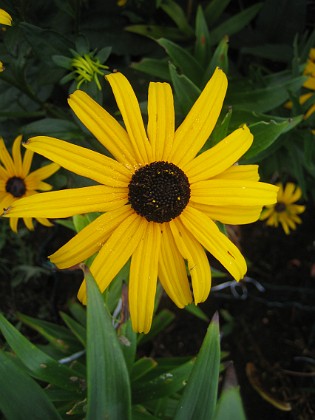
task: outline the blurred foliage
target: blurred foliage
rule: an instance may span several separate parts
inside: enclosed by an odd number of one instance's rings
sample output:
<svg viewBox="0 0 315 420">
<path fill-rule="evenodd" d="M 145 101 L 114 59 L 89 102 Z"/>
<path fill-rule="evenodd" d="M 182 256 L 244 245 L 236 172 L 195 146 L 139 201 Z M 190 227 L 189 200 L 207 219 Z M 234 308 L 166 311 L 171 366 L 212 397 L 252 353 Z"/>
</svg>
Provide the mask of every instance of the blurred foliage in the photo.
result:
<svg viewBox="0 0 315 420">
<path fill-rule="evenodd" d="M 315 113 L 305 118 L 308 109 L 315 104 L 315 94 L 302 104 L 298 98 L 307 91 L 304 85 L 308 78 L 304 73 L 310 50 L 315 46 L 315 33 L 312 20 L 314 7 L 305 0 L 265 0 L 260 2 L 221 0 L 196 1 L 190 0 L 129 0 L 125 1 L 75 0 L 32 1 L 28 0 L 2 0 L 1 5 L 13 18 L 12 26 L 0 26 L 0 59 L 4 67 L 0 74 L 0 135 L 11 145 L 17 134 L 53 136 L 98 150 L 101 146 L 72 115 L 67 105 L 67 95 L 78 87 L 88 93 L 109 111 L 117 112 L 103 74 L 119 69 L 131 79 L 145 113 L 148 80 L 168 81 L 173 87 L 178 123 L 185 116 L 217 66 L 223 68 L 229 78 L 229 88 L 219 122 L 204 147 L 209 148 L 245 122 L 255 136 L 254 144 L 242 159 L 242 163 L 259 163 L 261 178 L 271 183 L 293 181 L 301 187 L 305 201 L 314 200 L 315 164 Z M 128 323 L 116 318 L 125 276 L 123 271 L 105 294 L 106 308 L 93 280 L 89 278 L 89 292 L 96 303 L 87 307 L 87 313 L 76 303 L 69 305 L 69 312 L 60 314 L 65 326 L 18 314 L 18 328 L 23 323 L 34 329 L 46 340 L 46 344 L 34 345 L 1 315 L 0 328 L 4 337 L 0 352 L 0 407 L 7 419 L 28 418 L 103 418 L 108 415 L 112 419 L 241 419 L 245 418 L 237 386 L 228 380 L 217 401 L 220 360 L 218 320 L 212 321 L 197 358 L 175 358 L 157 360 L 137 355 L 138 349 L 173 322 L 173 315 L 164 309 L 156 314 L 152 330 L 147 336 L 136 336 Z M 23 229 L 14 239 L 8 231 L 6 221 L 0 221 L 0 271 L 2 278 L 11 279 L 12 287 L 48 272 L 36 264 L 30 238 Z M 78 231 L 95 216 L 90 215 L 59 222 Z M 83 185 L 81 178 L 68 174 L 56 181 L 55 187 Z M 207 319 L 207 315 L 190 308 L 200 318 Z M 284 106 L 289 100 L 292 104 L 291 110 Z M 82 65 L 76 66 L 72 59 L 78 59 Z"/>
</svg>

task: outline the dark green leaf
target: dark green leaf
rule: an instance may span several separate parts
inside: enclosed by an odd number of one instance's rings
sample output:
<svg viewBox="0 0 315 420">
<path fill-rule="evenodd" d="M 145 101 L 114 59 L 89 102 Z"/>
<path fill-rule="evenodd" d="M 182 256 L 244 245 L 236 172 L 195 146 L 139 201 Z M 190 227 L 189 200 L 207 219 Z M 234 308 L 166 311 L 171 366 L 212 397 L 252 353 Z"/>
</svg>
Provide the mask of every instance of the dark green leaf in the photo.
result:
<svg viewBox="0 0 315 420">
<path fill-rule="evenodd" d="M 108 418 L 112 420 L 130 419 L 131 415 L 131 406 L 129 376 L 123 354 L 115 331 L 112 325 L 111 318 L 106 308 L 101 294 L 93 278 L 87 269 L 85 269 L 85 277 L 87 284 L 87 385 L 88 389 L 87 406 L 87 420 L 91 420 Z"/>
<path fill-rule="evenodd" d="M 196 419 L 203 420 L 208 420 L 212 418 L 214 414 L 217 400 L 218 385 L 220 362 L 220 336 L 218 319 L 218 315 L 216 314 L 208 328 L 208 330 L 198 355 L 194 366 L 183 394 L 179 402 L 177 411 L 175 416 L 175 420 L 192 420 Z"/>
<path fill-rule="evenodd" d="M 187 39 L 187 35 L 182 32 L 176 28 L 154 25 L 132 25 L 125 27 L 125 30 L 131 32 L 139 34 L 156 40 L 163 37 L 173 41 L 182 41 Z"/>
<path fill-rule="evenodd" d="M 41 135 L 50 136 L 64 139 L 65 140 L 70 140 L 76 137 L 82 137 L 82 134 L 75 123 L 71 121 L 61 119 L 49 118 L 45 118 L 25 125 L 23 126 L 22 133 L 27 137 Z"/>
<path fill-rule="evenodd" d="M 190 304 L 185 307 L 185 308 L 188 312 L 200 319 L 206 322 L 209 322 L 209 317 L 204 313 L 200 307 L 194 304 Z"/>
<path fill-rule="evenodd" d="M 187 20 L 186 16 L 183 10 L 175 1 L 171 0 L 163 0 L 160 6 L 164 11 L 176 24 L 180 30 L 188 36 L 193 36 L 193 31 Z"/>
<path fill-rule="evenodd" d="M 205 69 L 204 75 L 202 81 L 199 85 L 199 87 L 203 88 L 213 74 L 216 67 L 220 67 L 227 75 L 228 71 L 228 37 L 224 37 L 220 42 L 216 48 L 213 54 L 206 70 Z"/>
<path fill-rule="evenodd" d="M 157 363 L 154 359 L 147 357 L 143 357 L 135 362 L 132 369 L 131 374 L 131 380 L 134 381 L 139 380 L 137 379 L 141 378 L 156 367 Z"/>
<path fill-rule="evenodd" d="M 170 74 L 169 75 L 168 59 L 159 59 L 147 58 L 143 58 L 142 60 L 136 63 L 132 63 L 131 67 L 142 72 L 158 78 L 164 81 L 171 81 Z"/>
<path fill-rule="evenodd" d="M 65 313 L 61 312 L 60 313 L 61 317 L 68 327 L 77 338 L 81 344 L 85 347 L 86 343 L 86 328 Z"/>
<path fill-rule="evenodd" d="M 139 336 L 138 343 L 141 344 L 150 341 L 158 334 L 162 331 L 164 331 L 173 321 L 175 317 L 175 315 L 170 311 L 166 309 L 162 309 L 158 314 L 154 316 L 151 329 L 148 334 L 143 335 Z"/>
<path fill-rule="evenodd" d="M 205 17 L 207 22 L 209 26 L 213 26 L 213 25 L 220 17 L 229 4 L 231 0 L 211 0 L 213 1 L 209 1 L 209 2 L 205 9 Z"/>
<path fill-rule="evenodd" d="M 0 409 L 3 413 L 6 419 L 11 420 L 22 420 L 27 419 L 38 420 L 47 419 L 55 420 L 62 419 L 52 404 L 41 387 L 23 371 L 19 369 L 13 361 L 0 349 Z"/>
<path fill-rule="evenodd" d="M 195 50 L 194 54 L 197 61 L 204 67 L 208 64 L 209 58 L 211 54 L 210 41 L 210 37 L 208 28 L 202 8 L 198 6 L 196 18 L 196 26 L 195 33 L 196 37 Z"/>
<path fill-rule="evenodd" d="M 223 391 L 218 402 L 217 409 L 215 415 L 214 420 L 246 420 L 246 417 L 244 411 L 240 394 L 239 387 L 232 387 Z"/>
</svg>

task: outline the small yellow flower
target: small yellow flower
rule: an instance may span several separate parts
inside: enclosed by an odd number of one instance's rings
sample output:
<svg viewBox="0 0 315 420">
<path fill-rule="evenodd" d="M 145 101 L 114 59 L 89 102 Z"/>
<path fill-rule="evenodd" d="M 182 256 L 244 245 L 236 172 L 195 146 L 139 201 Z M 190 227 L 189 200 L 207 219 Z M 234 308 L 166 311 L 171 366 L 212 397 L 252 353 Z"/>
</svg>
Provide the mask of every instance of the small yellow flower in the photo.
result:
<svg viewBox="0 0 315 420">
<path fill-rule="evenodd" d="M 168 83 L 150 83 L 148 98 L 148 124 L 145 128 L 137 98 L 127 79 L 120 72 L 106 76 L 112 89 L 124 123 L 124 128 L 104 109 L 83 91 L 77 90 L 69 97 L 69 104 L 76 115 L 107 150 L 112 157 L 50 137 L 36 137 L 29 140 L 25 147 L 56 162 L 65 168 L 96 181 L 99 185 L 40 194 L 14 202 L 5 217 L 66 217 L 89 212 L 103 213 L 49 258 L 60 268 L 72 267 L 97 253 L 90 269 L 101 291 L 105 290 L 127 261 L 131 258 L 129 285 L 129 307 L 133 330 L 147 333 L 151 326 L 158 278 L 169 297 L 181 308 L 192 302 L 199 303 L 208 297 L 211 285 L 211 272 L 206 250 L 222 263 L 236 280 L 242 279 L 247 269 L 245 259 L 235 245 L 219 230 L 216 221 L 231 224 L 249 223 L 258 220 L 263 205 L 276 203 L 278 187 L 259 181 L 258 165 L 234 165 L 251 145 L 254 138 L 246 126 L 237 129 L 212 148 L 198 155 L 213 130 L 221 111 L 227 87 L 227 77 L 221 69 L 216 70 L 181 125 L 175 131 L 175 116 L 172 90 Z M 84 281 L 78 293 L 79 300 L 86 302 L 86 285 Z M 188 280 L 186 262 L 190 276 Z"/>
<path fill-rule="evenodd" d="M 288 235 L 290 233 L 290 229 L 295 230 L 297 226 L 295 225 L 302 222 L 298 214 L 304 213 L 305 206 L 293 204 L 301 198 L 302 194 L 301 188 L 293 183 L 289 182 L 284 187 L 281 183 L 277 184 L 279 188 L 277 199 L 277 203 L 273 205 L 269 205 L 263 210 L 261 215 L 260 220 L 266 220 L 266 225 L 277 227 L 281 224 L 285 233 Z"/>
<path fill-rule="evenodd" d="M 0 72 L 2 72 L 6 69 L 5 68 L 2 62 L 0 60 Z"/>
<path fill-rule="evenodd" d="M 10 26 L 12 25 L 12 18 L 9 13 L 2 9 L 0 9 L 0 24 Z"/>
<path fill-rule="evenodd" d="M 39 191 L 48 191 L 53 187 L 42 180 L 47 178 L 57 171 L 60 166 L 55 163 L 50 164 L 34 171 L 30 173 L 30 169 L 33 157 L 33 152 L 28 149 L 25 153 L 23 161 L 20 148 L 22 136 L 18 136 L 13 143 L 12 152 L 12 158 L 9 154 L 2 138 L 0 136 L 0 208 L 5 209 L 11 205 L 15 200 L 35 194 Z M 27 229 L 34 230 L 33 222 L 31 217 L 23 217 Z M 13 231 L 17 233 L 18 218 L 14 217 L 10 219 L 10 226 Z M 35 218 L 42 224 L 46 226 L 53 226 L 46 218 Z"/>
<path fill-rule="evenodd" d="M 304 82 L 303 87 L 307 89 L 311 90 L 311 92 L 305 93 L 300 96 L 299 101 L 302 106 L 308 99 L 314 96 L 315 86 L 315 48 L 312 48 L 310 51 L 308 60 L 303 74 L 310 77 Z M 315 104 L 313 104 L 307 111 L 304 116 L 304 120 L 308 118 L 315 112 Z M 286 109 L 292 109 L 293 103 L 290 101 L 285 104 Z"/>
</svg>

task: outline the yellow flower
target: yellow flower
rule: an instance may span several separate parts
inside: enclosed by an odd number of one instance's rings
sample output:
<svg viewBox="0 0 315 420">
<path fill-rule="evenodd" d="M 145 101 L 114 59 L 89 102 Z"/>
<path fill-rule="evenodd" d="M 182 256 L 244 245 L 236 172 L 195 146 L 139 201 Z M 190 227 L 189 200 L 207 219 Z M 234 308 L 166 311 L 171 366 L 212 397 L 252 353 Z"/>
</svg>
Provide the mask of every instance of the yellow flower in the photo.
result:
<svg viewBox="0 0 315 420">
<path fill-rule="evenodd" d="M 2 9 L 0 9 L 0 24 L 7 25 L 7 26 L 11 26 L 12 24 L 12 18 L 9 13 Z"/>
<path fill-rule="evenodd" d="M 258 165 L 234 165 L 252 144 L 253 137 L 246 125 L 236 130 L 211 149 L 197 156 L 214 128 L 222 107 L 227 87 L 227 79 L 222 70 L 217 69 L 185 119 L 176 130 L 172 90 L 168 83 L 150 83 L 148 97 L 148 123 L 146 131 L 138 102 L 129 81 L 119 72 L 106 76 L 112 89 L 124 122 L 124 128 L 105 110 L 83 91 L 76 91 L 69 97 L 69 104 L 76 115 L 110 153 L 113 158 L 54 138 L 36 137 L 29 140 L 26 147 L 58 163 L 65 168 L 96 181 L 99 185 L 43 194 L 15 202 L 5 216 L 67 217 L 89 212 L 103 213 L 49 258 L 60 268 L 72 267 L 97 253 L 90 269 L 101 291 L 105 290 L 122 267 L 131 258 L 129 285 L 129 306 L 133 329 L 139 332 L 148 332 L 151 326 L 158 277 L 166 292 L 179 308 L 193 301 L 197 304 L 208 298 L 211 282 L 211 271 L 205 250 L 209 251 L 231 274 L 236 280 L 242 279 L 247 269 L 245 260 L 238 249 L 219 229 L 215 221 L 232 224 L 249 223 L 258 220 L 263 205 L 275 203 L 278 187 L 258 181 Z M 84 281 L 77 295 L 81 301 L 86 302 L 86 286 Z M 187 278 L 186 261 L 191 280 Z"/>
<path fill-rule="evenodd" d="M 280 222 L 284 230 L 287 235 L 290 233 L 290 229 L 295 230 L 297 226 L 295 225 L 302 222 L 298 214 L 304 213 L 305 206 L 293 204 L 301 198 L 302 194 L 301 188 L 293 183 L 289 182 L 284 187 L 281 183 L 277 184 L 279 188 L 277 199 L 277 203 L 273 205 L 269 205 L 263 210 L 261 215 L 260 220 L 266 220 L 266 225 L 271 226 L 278 227 Z"/>
<path fill-rule="evenodd" d="M 37 193 L 37 190 L 44 191 L 50 190 L 52 186 L 42 181 L 49 177 L 59 169 L 59 165 L 55 163 L 50 164 L 34 171 L 30 173 L 30 169 L 33 157 L 33 151 L 27 150 L 22 161 L 21 151 L 20 149 L 22 136 L 18 136 L 13 143 L 12 152 L 12 158 L 9 154 L 2 138 L 0 136 L 0 208 L 4 209 L 10 206 L 14 202 L 22 197 L 26 197 Z M 30 231 L 34 229 L 32 218 L 28 216 L 23 218 L 26 226 Z M 17 233 L 18 218 L 13 216 L 10 220 L 10 226 L 13 231 Z M 38 222 L 46 226 L 53 226 L 46 218 L 37 218 Z"/>
<path fill-rule="evenodd" d="M 0 72 L 4 71 L 5 68 L 2 62 L 0 60 Z"/>
<path fill-rule="evenodd" d="M 302 86 L 312 91 L 314 91 L 302 94 L 299 99 L 300 104 L 302 105 L 309 99 L 314 96 L 315 86 L 315 48 L 312 48 L 310 51 L 308 60 L 305 68 L 303 74 L 309 76 L 309 77 Z M 315 112 L 315 104 L 313 104 L 307 111 L 304 116 L 304 120 L 308 118 Z M 290 101 L 285 104 L 286 109 L 292 109 L 293 103 Z"/>
</svg>

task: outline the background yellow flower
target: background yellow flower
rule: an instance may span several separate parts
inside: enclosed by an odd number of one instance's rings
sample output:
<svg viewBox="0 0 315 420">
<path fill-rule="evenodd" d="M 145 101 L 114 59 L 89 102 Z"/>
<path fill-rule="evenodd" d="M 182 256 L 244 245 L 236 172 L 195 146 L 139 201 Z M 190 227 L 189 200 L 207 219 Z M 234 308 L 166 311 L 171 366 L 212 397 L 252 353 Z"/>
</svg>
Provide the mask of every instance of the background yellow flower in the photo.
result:
<svg viewBox="0 0 315 420">
<path fill-rule="evenodd" d="M 43 167 L 32 172 L 30 170 L 33 157 L 33 152 L 29 150 L 25 151 L 24 159 L 22 159 L 20 147 L 22 136 L 18 136 L 13 143 L 12 152 L 12 157 L 10 156 L 2 138 L 0 138 L 0 209 L 7 209 L 13 202 L 21 198 L 35 194 L 39 191 L 48 191 L 52 189 L 51 185 L 42 181 L 57 171 L 60 166 L 55 163 L 50 164 Z M 28 229 L 33 230 L 34 228 L 33 222 L 31 217 L 24 217 L 23 219 L 25 224 Z M 13 231 L 17 233 L 18 218 L 10 218 L 10 226 Z M 45 218 L 35 218 L 42 224 L 46 226 L 52 226 L 51 222 Z"/>
</svg>

